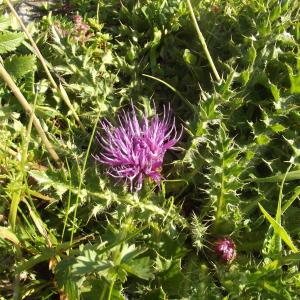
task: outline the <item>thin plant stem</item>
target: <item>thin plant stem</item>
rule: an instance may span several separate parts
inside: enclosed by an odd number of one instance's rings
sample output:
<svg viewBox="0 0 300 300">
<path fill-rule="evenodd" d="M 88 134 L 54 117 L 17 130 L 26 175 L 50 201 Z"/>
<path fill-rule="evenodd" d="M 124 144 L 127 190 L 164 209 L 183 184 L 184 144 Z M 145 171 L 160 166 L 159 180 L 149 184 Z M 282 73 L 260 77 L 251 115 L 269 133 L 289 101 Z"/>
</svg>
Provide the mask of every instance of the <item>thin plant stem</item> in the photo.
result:
<svg viewBox="0 0 300 300">
<path fill-rule="evenodd" d="M 217 227 L 219 226 L 223 212 L 224 202 L 224 188 L 225 182 L 224 175 L 224 171 L 222 171 L 221 180 L 220 194 L 218 199 L 215 223 Z M 223 160 L 222 166 L 222 170 L 224 170 L 224 162 Z"/>
<path fill-rule="evenodd" d="M 186 103 L 189 108 L 194 112 L 197 112 L 197 109 L 195 105 L 194 105 L 186 98 L 176 89 L 171 85 L 165 81 L 156 77 L 149 75 L 145 74 L 141 74 L 144 76 L 152 79 L 164 84 L 166 86 L 176 94 L 182 101 Z"/>
<path fill-rule="evenodd" d="M 73 217 L 73 221 L 71 233 L 70 244 L 74 243 L 73 242 L 74 233 L 75 229 L 75 224 L 77 215 L 77 211 L 79 203 L 80 194 L 82 186 L 84 179 L 84 173 L 85 175 L 87 161 L 89 156 L 92 143 L 96 130 L 100 116 L 101 112 L 101 110 L 99 110 L 98 115 L 97 115 L 93 130 L 91 135 L 90 138 L 88 146 L 84 160 L 82 168 L 82 170 L 80 170 L 79 179 L 78 191 L 77 195 L 76 200 Z"/>
<path fill-rule="evenodd" d="M 9 214 L 9 222 L 13 231 L 15 231 L 17 213 L 20 201 L 21 201 L 21 196 L 26 175 L 25 167 L 27 159 L 28 148 L 30 137 L 31 132 L 32 128 L 33 118 L 33 113 L 30 116 L 30 117 L 25 138 L 23 141 L 21 155 L 21 160 L 20 164 L 21 168 L 20 177 L 18 177 L 19 182 L 22 184 L 22 188 L 19 189 L 14 192 L 13 195 L 10 207 Z M 34 112 L 35 107 L 37 98 L 37 93 L 34 100 L 33 111 Z"/>
<path fill-rule="evenodd" d="M 281 183 L 280 188 L 278 200 L 276 215 L 275 219 L 278 224 L 281 225 L 282 223 L 281 216 L 282 218 L 282 208 L 283 190 L 284 186 L 287 175 L 292 167 L 294 165 L 292 164 L 291 163 L 287 170 Z M 282 250 L 282 240 L 279 234 L 275 234 L 275 239 L 276 247 L 281 256 Z"/>
<path fill-rule="evenodd" d="M 69 215 L 71 203 L 72 185 L 72 175 L 68 162 L 68 160 L 66 160 L 66 165 L 68 170 L 69 178 L 69 190 L 67 203 L 67 207 L 66 207 L 64 223 L 62 232 L 61 236 L 61 242 L 63 242 L 65 232 Z"/>
<path fill-rule="evenodd" d="M 110 285 L 108 297 L 107 299 L 110 300 L 112 295 L 113 288 L 115 283 L 115 279 L 112 279 L 112 281 Z"/>
<path fill-rule="evenodd" d="M 25 111 L 31 118 L 32 115 L 32 120 L 33 124 L 37 131 L 50 155 L 53 159 L 55 162 L 59 164 L 60 160 L 53 146 L 48 139 L 41 125 L 39 120 L 35 115 L 32 108 L 23 95 L 9 74 L 5 69 L 1 63 L 0 64 L 0 76 L 3 80 L 8 86 L 11 90 Z"/>
<path fill-rule="evenodd" d="M 286 178 L 288 174 L 289 173 L 291 168 L 292 168 L 293 164 L 290 164 L 290 165 L 285 173 L 281 183 L 280 188 L 278 202 L 276 214 L 276 220 L 279 225 L 281 225 L 282 208 L 283 190 L 284 184 L 286 180 Z"/>
<path fill-rule="evenodd" d="M 105 295 L 107 290 L 107 284 L 105 283 L 104 289 L 103 287 L 101 294 L 100 293 L 100 297 L 99 300 L 104 300 Z"/>
<path fill-rule="evenodd" d="M 6 3 L 9 8 L 19 23 L 22 29 L 26 35 L 30 42 L 33 48 L 36 55 L 39 59 L 48 77 L 51 84 L 64 101 L 68 107 L 71 111 L 75 118 L 75 119 L 84 133 L 86 132 L 85 128 L 79 118 L 66 92 L 62 86 L 62 85 L 58 86 L 51 74 L 47 65 L 47 63 L 29 32 L 23 22 L 14 8 L 10 0 L 5 0 Z"/>
<path fill-rule="evenodd" d="M 15 232 L 17 211 L 19 210 L 19 204 L 21 200 L 21 194 L 23 189 L 24 181 L 26 174 L 25 166 L 26 164 L 29 144 L 32 127 L 34 120 L 34 112 L 37 99 L 37 92 L 35 97 L 32 112 L 29 121 L 25 138 L 23 148 L 22 146 L 21 167 L 21 176 L 20 180 L 22 184 L 22 188 L 18 190 L 18 191 L 13 197 L 10 209 L 9 216 L 9 221 L 13 230 Z M 17 300 L 21 299 L 21 291 L 20 276 L 20 272 L 16 272 L 14 280 L 14 285 L 13 300 Z M 15 248 L 17 260 L 21 260 L 22 256 L 22 251 L 17 245 Z M 27 217 L 26 220 L 28 222 Z"/>
<path fill-rule="evenodd" d="M 9 154 L 14 157 L 17 156 L 17 152 L 11 149 L 7 146 L 3 145 L 0 144 L 0 150 L 7 153 L 8 154 Z"/>
<path fill-rule="evenodd" d="M 36 231 L 35 229 L 31 224 L 29 221 L 27 216 L 19 206 L 18 208 L 18 212 L 23 218 L 26 224 L 30 230 L 30 232 L 33 232 L 34 234 L 35 235 L 31 234 L 31 239 L 37 239 L 38 237 L 37 233 L 36 235 Z"/>
<path fill-rule="evenodd" d="M 23 140 L 21 155 L 21 159 L 20 166 L 21 172 L 19 173 L 22 175 L 18 178 L 23 188 L 19 188 L 13 195 L 9 213 L 9 222 L 13 230 L 14 231 L 15 231 L 16 225 L 17 211 L 19 210 L 19 203 L 20 203 L 26 180 L 26 165 L 28 154 L 28 149 L 30 141 L 30 137 L 32 129 L 33 122 L 33 118 L 34 114 L 31 114 L 28 125 L 25 137 Z M 33 112 L 34 112 L 36 104 L 37 98 L 37 93 L 35 93 L 35 97 L 33 107 Z"/>
<path fill-rule="evenodd" d="M 20 286 L 20 273 L 16 273 L 15 276 L 13 286 L 13 300 L 20 300 L 21 298 L 20 289 L 21 291 Z M 20 256 L 18 253 L 17 255 L 18 259 Z"/>
<path fill-rule="evenodd" d="M 201 44 L 204 50 L 206 56 L 208 60 L 214 74 L 217 80 L 217 81 L 221 81 L 221 79 L 216 68 L 212 58 L 209 51 L 204 37 L 197 22 L 190 0 L 187 0 L 188 5 L 193 24 L 197 32 L 198 37 Z"/>
<path fill-rule="evenodd" d="M 97 9 L 96 18 L 98 25 L 100 22 L 99 16 L 100 8 L 100 0 L 98 0 L 97 5 Z"/>
</svg>

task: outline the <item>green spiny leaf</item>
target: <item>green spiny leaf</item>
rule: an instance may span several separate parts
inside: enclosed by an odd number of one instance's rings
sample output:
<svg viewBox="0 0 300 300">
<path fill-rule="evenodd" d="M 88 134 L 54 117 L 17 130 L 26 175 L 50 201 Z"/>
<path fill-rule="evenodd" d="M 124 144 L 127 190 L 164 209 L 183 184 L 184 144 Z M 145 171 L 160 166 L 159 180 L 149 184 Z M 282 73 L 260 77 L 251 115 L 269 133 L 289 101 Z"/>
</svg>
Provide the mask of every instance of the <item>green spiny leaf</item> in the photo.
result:
<svg viewBox="0 0 300 300">
<path fill-rule="evenodd" d="M 61 173 L 57 173 L 49 171 L 48 173 L 44 172 L 33 170 L 29 172 L 31 173 L 30 174 L 43 188 L 44 189 L 48 189 L 52 186 L 56 191 L 59 196 L 61 196 L 68 190 L 70 186 L 65 182 L 65 179 Z"/>
</svg>

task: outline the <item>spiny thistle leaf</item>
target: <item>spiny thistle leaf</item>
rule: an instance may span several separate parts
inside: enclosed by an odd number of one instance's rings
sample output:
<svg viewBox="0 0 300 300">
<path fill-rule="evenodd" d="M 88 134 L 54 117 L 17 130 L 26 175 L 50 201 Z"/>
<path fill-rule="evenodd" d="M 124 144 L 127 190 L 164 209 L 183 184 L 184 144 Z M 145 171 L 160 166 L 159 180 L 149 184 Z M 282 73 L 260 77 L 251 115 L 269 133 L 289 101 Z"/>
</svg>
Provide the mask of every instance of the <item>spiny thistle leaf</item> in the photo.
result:
<svg viewBox="0 0 300 300">
<path fill-rule="evenodd" d="M 35 170 L 31 170 L 33 171 L 30 171 L 30 175 L 41 185 L 43 189 L 47 190 L 51 187 L 53 187 L 58 195 L 59 196 L 61 197 L 67 190 L 69 190 L 70 186 L 66 181 L 62 173 L 55 172 L 49 171 L 47 172 Z"/>
<path fill-rule="evenodd" d="M 193 241 L 193 245 L 198 249 L 196 250 L 202 250 L 204 246 L 204 238 L 206 234 L 208 227 L 203 225 L 195 213 L 193 213 L 192 218 L 191 225 L 191 229 Z"/>
</svg>

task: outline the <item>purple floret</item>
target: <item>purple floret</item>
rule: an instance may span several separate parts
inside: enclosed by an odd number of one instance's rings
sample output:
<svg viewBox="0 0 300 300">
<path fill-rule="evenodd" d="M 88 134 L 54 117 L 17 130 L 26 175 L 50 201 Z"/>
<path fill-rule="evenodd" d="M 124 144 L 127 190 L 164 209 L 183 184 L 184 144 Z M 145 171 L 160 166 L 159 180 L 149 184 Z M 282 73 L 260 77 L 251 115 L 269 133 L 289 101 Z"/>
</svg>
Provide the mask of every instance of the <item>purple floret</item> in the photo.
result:
<svg viewBox="0 0 300 300">
<path fill-rule="evenodd" d="M 164 106 L 164 112 L 161 119 L 156 113 L 150 120 L 145 112 L 139 122 L 133 106 L 131 113 L 124 112 L 118 117 L 119 123 L 117 126 L 112 125 L 108 120 L 104 120 L 101 124 L 104 131 L 104 136 L 98 131 L 97 138 L 104 151 L 99 155 L 95 156 L 96 160 L 109 166 L 109 172 L 112 176 L 123 179 L 130 184 L 131 192 L 134 186 L 137 191 L 141 189 L 143 184 L 144 178 L 150 178 L 159 185 L 161 180 L 161 176 L 160 172 L 162 167 L 164 156 L 167 150 L 172 148 L 178 141 L 180 137 L 177 133 L 175 125 L 175 118 L 171 116 L 170 106 L 166 109 Z"/>
</svg>

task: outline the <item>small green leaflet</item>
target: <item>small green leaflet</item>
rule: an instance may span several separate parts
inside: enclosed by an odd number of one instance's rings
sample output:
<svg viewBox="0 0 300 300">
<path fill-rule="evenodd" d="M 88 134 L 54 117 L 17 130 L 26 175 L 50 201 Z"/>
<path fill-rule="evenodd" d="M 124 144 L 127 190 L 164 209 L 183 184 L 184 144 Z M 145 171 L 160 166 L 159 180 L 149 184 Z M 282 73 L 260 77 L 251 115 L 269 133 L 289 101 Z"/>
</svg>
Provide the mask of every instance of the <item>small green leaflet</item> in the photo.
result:
<svg viewBox="0 0 300 300">
<path fill-rule="evenodd" d="M 16 79 L 22 78 L 25 75 L 29 72 L 34 70 L 35 66 L 36 59 L 34 55 L 27 55 L 19 56 L 15 55 L 8 58 L 4 61 L 4 66 L 8 73 Z"/>
<path fill-rule="evenodd" d="M 149 279 L 154 277 L 152 273 L 151 262 L 150 258 L 148 257 L 144 257 L 142 258 L 134 259 L 129 262 L 131 263 L 126 264 L 124 263 L 120 265 L 127 271 L 127 272 L 140 278 L 145 280 L 149 280 Z"/>
<path fill-rule="evenodd" d="M 0 33 L 0 54 L 3 54 L 8 52 L 13 51 L 19 46 L 20 46 L 23 41 L 24 41 L 24 37 L 23 33 L 13 32 L 9 32 L 5 31 Z"/>
<path fill-rule="evenodd" d="M 10 20 L 9 16 L 8 16 L 2 15 L 4 16 L 0 16 L 0 31 L 6 30 L 10 25 Z"/>
</svg>

